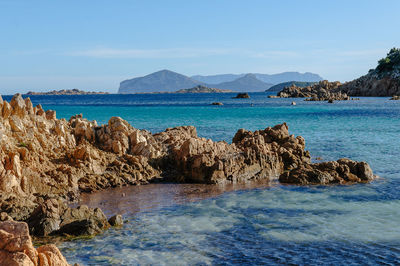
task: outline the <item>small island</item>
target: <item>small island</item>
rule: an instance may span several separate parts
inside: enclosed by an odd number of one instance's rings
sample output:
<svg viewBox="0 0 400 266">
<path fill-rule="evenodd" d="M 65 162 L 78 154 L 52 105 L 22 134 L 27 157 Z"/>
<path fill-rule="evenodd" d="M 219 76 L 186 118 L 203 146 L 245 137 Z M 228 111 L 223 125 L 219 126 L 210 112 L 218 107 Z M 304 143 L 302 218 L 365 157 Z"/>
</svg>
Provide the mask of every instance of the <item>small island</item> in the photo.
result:
<svg viewBox="0 0 400 266">
<path fill-rule="evenodd" d="M 211 88 L 206 86 L 200 85 L 197 86 L 192 88 L 186 89 L 181 89 L 173 93 L 228 93 L 232 92 L 232 90 L 224 89 Z"/>
<path fill-rule="evenodd" d="M 91 91 L 93 92 L 88 91 L 84 91 L 77 89 L 70 89 L 66 90 L 65 89 L 61 90 L 54 90 L 46 92 L 36 92 L 30 91 L 25 95 L 85 95 L 104 94 L 110 94 L 107 92 L 97 92 Z"/>
</svg>

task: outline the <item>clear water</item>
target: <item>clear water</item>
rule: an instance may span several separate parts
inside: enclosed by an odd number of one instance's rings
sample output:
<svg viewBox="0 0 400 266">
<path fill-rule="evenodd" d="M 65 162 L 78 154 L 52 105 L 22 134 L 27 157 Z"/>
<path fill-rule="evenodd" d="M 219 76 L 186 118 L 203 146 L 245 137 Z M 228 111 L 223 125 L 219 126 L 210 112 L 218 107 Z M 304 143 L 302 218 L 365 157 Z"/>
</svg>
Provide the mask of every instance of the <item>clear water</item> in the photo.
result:
<svg viewBox="0 0 400 266">
<path fill-rule="evenodd" d="M 120 229 L 112 229 L 90 240 L 73 241 L 60 244 L 61 249 L 69 261 L 84 264 L 111 264 L 115 265 L 154 264 L 308 264 L 316 265 L 325 264 L 345 265 L 350 264 L 380 264 L 397 265 L 400 261 L 400 102 L 381 98 L 363 98 L 359 101 L 336 102 L 332 104 L 321 102 L 306 102 L 296 98 L 297 106 L 291 106 L 292 99 L 268 99 L 266 93 L 252 93 L 250 99 L 230 99 L 234 94 L 165 95 L 31 96 L 33 103 L 41 103 L 46 108 L 55 109 L 58 117 L 68 118 L 75 113 L 83 113 L 85 117 L 104 123 L 112 116 L 120 116 L 127 120 L 135 127 L 157 132 L 169 127 L 181 125 L 195 125 L 200 136 L 218 140 L 230 141 L 237 129 L 242 128 L 254 130 L 284 122 L 288 122 L 290 133 L 304 137 L 313 158 L 320 157 L 324 160 L 334 160 L 343 157 L 367 161 L 381 178 L 370 184 L 325 187 L 319 186 L 301 187 L 276 184 L 254 188 L 230 189 L 226 193 L 200 192 L 192 187 L 188 190 L 178 185 L 152 185 L 142 193 L 143 188 L 128 188 L 126 197 L 119 200 L 121 208 L 106 203 L 110 194 L 120 192 L 104 192 L 90 196 L 86 200 L 93 205 L 103 206 L 106 212 L 121 211 L 129 222 Z M 223 102 L 225 106 L 209 106 L 216 101 Z"/>
</svg>

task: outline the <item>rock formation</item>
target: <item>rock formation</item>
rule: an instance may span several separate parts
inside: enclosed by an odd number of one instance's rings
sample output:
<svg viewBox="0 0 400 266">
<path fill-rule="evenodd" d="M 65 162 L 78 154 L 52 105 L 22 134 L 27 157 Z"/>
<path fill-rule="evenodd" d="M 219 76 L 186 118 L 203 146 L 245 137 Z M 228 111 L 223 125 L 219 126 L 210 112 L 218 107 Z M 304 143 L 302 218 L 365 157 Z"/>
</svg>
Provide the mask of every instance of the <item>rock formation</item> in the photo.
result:
<svg viewBox="0 0 400 266">
<path fill-rule="evenodd" d="M 336 184 L 353 183 L 368 182 L 374 179 L 374 176 L 370 167 L 366 162 L 357 162 L 347 159 L 341 159 L 337 161 L 326 162 L 311 164 L 304 164 L 289 172 L 286 172 L 280 175 L 279 181 L 283 183 L 289 183 L 305 185 L 312 184 L 323 184 L 321 185 Z"/>
<path fill-rule="evenodd" d="M 281 182 L 305 184 L 315 174 L 328 171 L 332 177 L 328 183 L 364 182 L 372 179 L 371 174 L 366 180 L 364 172 L 351 170 L 350 166 L 358 163 L 351 161 L 348 165 L 350 172 L 336 168 L 322 168 L 316 164 L 311 164 L 309 152 L 305 150 L 305 141 L 301 136 L 295 137 L 289 134 L 287 124 L 283 124 L 252 132 L 241 129 L 235 134 L 231 144 L 224 142 L 217 142 L 197 136 L 196 128 L 190 126 L 171 128 L 156 134 L 134 128 L 126 121 L 119 117 L 112 117 L 107 124 L 99 126 L 95 121 L 89 121 L 80 115 L 73 116 L 69 120 L 57 119 L 55 111 L 44 111 L 40 105 L 33 107 L 29 98 L 24 99 L 17 93 L 10 102 L 0 101 L 0 210 L 15 220 L 27 221 L 33 234 L 41 236 L 56 234 L 96 234 L 109 226 L 107 219 L 99 209 L 90 209 L 85 206 L 74 209 L 67 207 L 66 202 L 77 198 L 81 192 L 89 192 L 107 188 L 127 185 L 144 184 L 158 180 L 164 180 L 176 182 L 222 183 L 239 182 L 246 182 L 256 179 L 265 179 L 272 180 L 280 178 Z M 325 179 L 308 182 L 326 184 Z"/>
<path fill-rule="evenodd" d="M 395 95 L 389 100 L 400 100 L 400 96 L 399 95 Z"/>
<path fill-rule="evenodd" d="M 286 87 L 281 91 L 277 94 L 277 97 L 284 98 L 306 98 L 305 101 L 321 101 L 348 100 L 352 99 L 346 94 L 337 89 L 341 86 L 341 82 L 329 82 L 325 80 L 310 86 L 304 87 L 299 87 L 295 85 L 289 86 L 291 87 Z"/>
<path fill-rule="evenodd" d="M 36 92 L 30 91 L 26 94 L 29 95 L 85 95 L 104 94 L 110 94 L 107 92 L 101 92 L 89 91 L 85 91 L 77 89 L 66 89 L 68 90 L 62 89 L 64 90 L 54 90 L 46 92 Z"/>
<path fill-rule="evenodd" d="M 69 265 L 64 257 L 55 245 L 51 245 L 40 246 L 39 248 L 35 249 L 32 243 L 27 224 L 23 222 L 5 221 L 0 223 L 0 265 L 21 265 L 25 266 L 50 265 L 65 266 Z"/>
<path fill-rule="evenodd" d="M 239 93 L 234 97 L 232 97 L 237 99 L 244 98 L 250 98 L 250 97 L 248 93 Z"/>
</svg>

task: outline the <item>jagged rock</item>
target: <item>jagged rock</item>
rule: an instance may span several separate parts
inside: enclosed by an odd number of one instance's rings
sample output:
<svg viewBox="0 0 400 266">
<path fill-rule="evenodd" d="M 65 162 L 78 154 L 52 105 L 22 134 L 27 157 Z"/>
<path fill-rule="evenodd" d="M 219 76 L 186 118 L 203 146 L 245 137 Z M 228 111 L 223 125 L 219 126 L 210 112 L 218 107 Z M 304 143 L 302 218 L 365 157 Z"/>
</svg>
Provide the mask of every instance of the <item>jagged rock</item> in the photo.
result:
<svg viewBox="0 0 400 266">
<path fill-rule="evenodd" d="M 55 120 L 56 118 L 56 111 L 52 110 L 47 110 L 45 113 L 46 119 L 51 120 Z"/>
<path fill-rule="evenodd" d="M 21 94 L 17 93 L 19 94 L 15 94 L 10 102 L 10 104 L 12 108 L 12 114 L 22 118 L 25 114 L 25 102 L 22 97 Z"/>
<path fill-rule="evenodd" d="M 29 115 L 34 113 L 33 105 L 30 99 L 31 98 L 25 98 L 24 103 L 25 101 L 25 109 L 27 113 L 28 115 L 29 113 Z"/>
<path fill-rule="evenodd" d="M 108 221 L 111 226 L 122 226 L 123 224 L 123 220 L 121 215 L 115 215 L 111 217 Z"/>
<path fill-rule="evenodd" d="M 283 170 L 292 168 L 301 163 L 306 163 L 310 161 L 310 157 L 308 152 L 304 151 L 304 140 L 300 137 L 296 138 L 288 133 L 288 126 L 285 124 L 275 126 L 275 127 L 253 132 L 244 130 L 239 130 L 233 138 L 232 145 L 225 142 L 216 142 L 195 136 L 191 136 L 181 141 L 181 145 L 173 147 L 171 152 L 172 156 L 171 161 L 175 162 L 174 169 L 177 169 L 177 173 L 173 173 L 174 176 L 180 175 L 179 180 L 175 181 L 183 181 L 207 183 L 244 182 L 254 179 L 276 179 Z"/>
<path fill-rule="evenodd" d="M 393 97 L 389 100 L 400 100 L 400 96 L 396 95 L 392 96 Z"/>
<path fill-rule="evenodd" d="M 8 102 L 4 101 L 3 103 L 2 112 L 2 116 L 5 120 L 6 119 L 10 116 L 12 109 L 11 105 Z"/>
<path fill-rule="evenodd" d="M 285 87 L 282 91 L 278 92 L 277 97 L 284 98 L 307 98 L 306 101 L 323 101 L 346 100 L 351 100 L 351 98 L 345 93 L 337 90 L 341 86 L 341 82 L 329 82 L 325 80 L 311 86 L 303 87 L 297 87 L 296 85 L 292 85 L 288 87 Z"/>
<path fill-rule="evenodd" d="M 295 169 L 284 173 L 279 177 L 279 181 L 283 183 L 299 184 L 303 185 L 314 184 L 320 184 L 324 185 L 337 183 L 339 184 L 352 183 L 369 182 L 375 178 L 369 165 L 364 162 L 357 162 L 347 159 L 341 159 L 337 161 L 333 161 L 311 164 L 304 164 Z"/>
<path fill-rule="evenodd" d="M 42 246 L 37 249 L 34 248 L 32 243 L 27 224 L 23 222 L 5 221 L 0 223 L 0 265 L 33 265 L 31 266 L 40 265 L 56 265 L 60 266 L 69 265 L 64 257 L 55 245 L 48 245 Z"/>
</svg>

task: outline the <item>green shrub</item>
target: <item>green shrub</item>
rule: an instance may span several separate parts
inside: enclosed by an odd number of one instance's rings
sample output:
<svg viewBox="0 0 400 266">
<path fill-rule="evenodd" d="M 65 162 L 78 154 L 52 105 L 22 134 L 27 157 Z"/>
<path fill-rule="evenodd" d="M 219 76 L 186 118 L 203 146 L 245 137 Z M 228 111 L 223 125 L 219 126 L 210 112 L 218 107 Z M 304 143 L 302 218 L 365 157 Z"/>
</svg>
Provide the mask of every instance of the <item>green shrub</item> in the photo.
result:
<svg viewBox="0 0 400 266">
<path fill-rule="evenodd" d="M 391 71 L 397 66 L 397 67 L 400 66 L 400 49 L 396 48 L 392 48 L 389 52 L 386 57 L 378 61 L 377 71 L 380 73 L 382 72 L 386 72 Z"/>
</svg>

